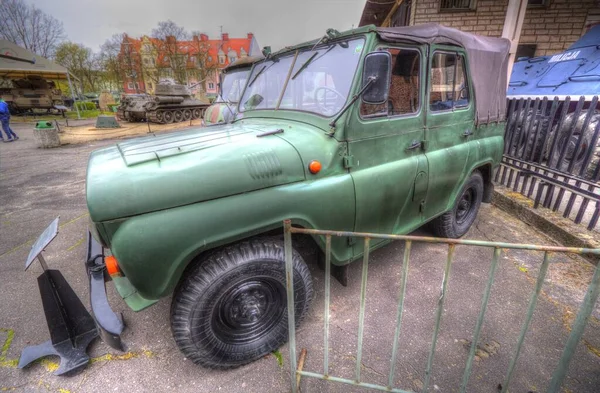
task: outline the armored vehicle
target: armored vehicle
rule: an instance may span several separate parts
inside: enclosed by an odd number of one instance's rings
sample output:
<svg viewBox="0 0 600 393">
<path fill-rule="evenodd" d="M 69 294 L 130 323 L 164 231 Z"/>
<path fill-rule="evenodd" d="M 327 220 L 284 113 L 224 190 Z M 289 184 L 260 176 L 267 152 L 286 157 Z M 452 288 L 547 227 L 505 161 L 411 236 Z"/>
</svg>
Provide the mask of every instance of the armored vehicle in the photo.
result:
<svg viewBox="0 0 600 393">
<path fill-rule="evenodd" d="M 437 25 L 430 24 L 386 29 L 367 26 L 341 33 L 330 29 L 324 37 L 281 50 L 254 64 L 238 106 L 238 113 L 231 123 L 126 141 L 91 153 L 88 166 L 86 193 L 91 222 L 86 265 L 90 276 L 92 309 L 104 340 L 118 349 L 123 325 L 109 307 L 103 280 L 110 277 L 130 308 L 138 311 L 172 294 L 171 325 L 176 343 L 187 358 L 206 367 L 226 369 L 251 362 L 280 347 L 287 339 L 287 309 L 282 222 L 286 218 L 299 227 L 349 231 L 406 234 L 429 222 L 436 235 L 454 238 L 464 236 L 474 221 L 482 202 L 491 202 L 493 171 L 502 160 L 509 40 L 478 36 Z M 292 260 L 297 323 L 306 315 L 313 295 L 312 278 L 305 259 L 323 252 L 325 239 L 317 235 L 306 239 L 314 251 L 306 254 L 294 249 Z M 364 244 L 341 236 L 331 239 L 331 262 L 339 272 L 364 254 Z M 371 240 L 374 249 L 386 243 Z"/>
<path fill-rule="evenodd" d="M 253 64 L 263 58 L 261 57 L 244 57 L 234 62 L 224 69 L 220 75 L 219 90 L 219 95 L 215 103 L 208 107 L 205 112 L 203 118 L 203 124 L 208 126 L 230 122 L 235 115 L 241 94 L 246 83 L 248 75 Z"/>
<path fill-rule="evenodd" d="M 123 94 L 121 97 L 120 104 L 117 109 L 117 116 L 119 120 L 134 122 L 146 120 L 146 112 L 143 106 L 151 100 L 151 96 L 147 94 Z"/>
<path fill-rule="evenodd" d="M 564 170 L 582 165 L 586 154 L 576 154 L 571 146 L 581 146 L 579 152 L 585 152 L 589 147 L 593 149 L 592 163 L 586 176 L 590 177 L 600 159 L 600 139 L 593 147 L 593 137 L 596 125 L 600 119 L 600 114 L 595 112 L 586 123 L 587 110 L 577 110 L 577 100 L 584 97 L 580 109 L 588 109 L 593 103 L 593 99 L 600 91 L 600 25 L 592 28 L 564 52 L 553 55 L 518 60 L 514 65 L 507 93 L 508 98 L 531 100 L 528 104 L 523 105 L 521 111 L 515 110 L 512 114 L 514 128 L 513 147 L 523 152 L 523 156 L 536 161 L 549 158 L 551 149 L 554 153 L 553 161 L 558 161 L 561 149 L 552 149 L 551 145 L 557 137 L 558 146 L 570 145 L 565 157 L 559 165 L 559 169 Z M 534 104 L 534 100 L 542 100 L 546 97 L 551 101 L 556 98 L 558 105 L 553 112 L 550 105 L 543 106 Z M 560 121 L 564 105 L 567 115 Z"/>
<path fill-rule="evenodd" d="M 64 105 L 63 97 L 61 91 L 58 89 L 53 81 L 48 81 L 37 75 L 30 75 L 23 79 L 11 80 L 12 87 L 4 88 L 0 88 L 0 97 L 7 103 L 12 114 L 22 114 L 36 109 L 40 109 L 50 111 L 56 108 L 57 105 Z"/>
</svg>

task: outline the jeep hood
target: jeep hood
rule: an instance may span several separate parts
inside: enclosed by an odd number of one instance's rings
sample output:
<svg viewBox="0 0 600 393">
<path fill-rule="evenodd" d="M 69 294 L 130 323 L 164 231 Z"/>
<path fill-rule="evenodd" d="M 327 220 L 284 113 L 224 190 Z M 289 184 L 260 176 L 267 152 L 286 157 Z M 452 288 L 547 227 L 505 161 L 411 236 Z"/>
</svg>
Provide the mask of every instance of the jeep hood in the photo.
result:
<svg viewBox="0 0 600 393">
<path fill-rule="evenodd" d="M 235 123 L 125 141 L 115 146 L 93 152 L 88 163 L 86 191 L 88 208 L 93 221 L 98 222 L 132 216 L 260 189 L 304 180 L 305 174 L 301 159 L 293 146 L 276 134 L 260 136 L 278 128 L 272 125 L 254 125 Z"/>
</svg>

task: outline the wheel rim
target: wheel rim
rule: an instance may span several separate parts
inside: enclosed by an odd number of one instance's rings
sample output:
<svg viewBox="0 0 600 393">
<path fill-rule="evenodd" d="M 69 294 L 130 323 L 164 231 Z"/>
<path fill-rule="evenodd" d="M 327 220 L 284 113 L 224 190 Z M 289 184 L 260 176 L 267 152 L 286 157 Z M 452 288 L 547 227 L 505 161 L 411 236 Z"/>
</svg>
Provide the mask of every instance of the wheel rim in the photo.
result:
<svg viewBox="0 0 600 393">
<path fill-rule="evenodd" d="M 194 109 L 193 112 L 193 116 L 195 119 L 200 118 L 201 114 L 201 111 L 198 109 Z"/>
<path fill-rule="evenodd" d="M 156 114 L 156 119 L 160 122 L 162 122 L 164 118 L 164 113 L 162 111 L 158 111 Z"/>
<path fill-rule="evenodd" d="M 272 329 L 277 326 L 284 314 L 286 298 L 285 289 L 280 282 L 270 277 L 254 277 L 233 285 L 221 296 L 214 309 L 211 325 L 214 333 L 220 340 L 226 343 L 239 345 L 251 343 L 269 334 Z"/>
<path fill-rule="evenodd" d="M 184 120 L 190 120 L 192 116 L 192 114 L 191 110 L 188 109 L 183 111 L 183 116 Z"/>
<path fill-rule="evenodd" d="M 163 117 L 166 123 L 171 123 L 173 120 L 173 113 L 169 111 L 165 111 Z"/>
<path fill-rule="evenodd" d="M 176 122 L 180 122 L 183 118 L 183 114 L 182 111 L 178 110 L 174 112 L 174 119 Z"/>
<path fill-rule="evenodd" d="M 472 188 L 468 188 L 463 194 L 458 202 L 456 210 L 456 223 L 460 224 L 464 223 L 467 219 L 473 207 L 475 199 L 475 190 Z"/>
</svg>

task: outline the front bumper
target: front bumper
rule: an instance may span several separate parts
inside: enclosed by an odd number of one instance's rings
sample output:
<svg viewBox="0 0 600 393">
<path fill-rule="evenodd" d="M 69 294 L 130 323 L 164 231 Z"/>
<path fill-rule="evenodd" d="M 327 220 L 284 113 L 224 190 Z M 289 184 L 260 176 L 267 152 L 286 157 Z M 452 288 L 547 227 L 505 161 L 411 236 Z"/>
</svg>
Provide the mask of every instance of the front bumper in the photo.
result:
<svg viewBox="0 0 600 393">
<path fill-rule="evenodd" d="M 121 334 L 124 328 L 124 324 L 122 318 L 113 312 L 108 302 L 105 285 L 105 281 L 109 278 L 104 261 L 104 251 L 103 247 L 88 231 L 87 242 L 87 253 L 86 268 L 90 284 L 90 298 L 92 313 L 101 337 L 106 344 L 115 349 L 124 351 L 125 347 L 121 340 Z"/>
</svg>

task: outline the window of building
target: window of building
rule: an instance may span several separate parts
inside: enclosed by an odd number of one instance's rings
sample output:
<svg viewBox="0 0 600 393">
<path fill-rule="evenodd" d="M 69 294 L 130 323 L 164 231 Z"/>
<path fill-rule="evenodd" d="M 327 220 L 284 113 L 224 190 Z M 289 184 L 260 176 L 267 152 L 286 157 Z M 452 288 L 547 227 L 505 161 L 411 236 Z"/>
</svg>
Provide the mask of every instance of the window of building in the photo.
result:
<svg viewBox="0 0 600 393">
<path fill-rule="evenodd" d="M 213 88 L 214 90 L 214 84 L 213 82 L 209 82 L 208 84 L 208 88 L 212 90 Z"/>
<path fill-rule="evenodd" d="M 420 104 L 419 100 L 420 78 L 420 54 L 417 50 L 411 49 L 389 48 L 385 50 L 392 54 L 392 64 L 390 84 L 390 89 L 387 102 L 383 104 L 361 104 L 361 116 L 366 117 L 395 116 L 411 114 L 418 112 Z"/>
<path fill-rule="evenodd" d="M 464 57 L 455 53 L 439 52 L 435 52 L 432 59 L 431 74 L 431 81 L 429 103 L 431 111 L 438 111 L 449 110 L 468 106 L 469 102 L 469 89 L 465 70 Z"/>
<path fill-rule="evenodd" d="M 134 83 L 132 82 L 128 82 L 128 86 L 127 84 L 128 89 L 132 90 L 133 88 L 134 90 Z"/>
<path fill-rule="evenodd" d="M 471 11 L 476 9 L 476 0 L 440 0 L 440 4 L 439 8 L 440 12 L 456 12 Z"/>
<path fill-rule="evenodd" d="M 144 58 L 143 61 L 145 65 L 149 65 L 149 60 L 148 58 Z"/>
<path fill-rule="evenodd" d="M 549 0 L 528 0 L 528 8 L 543 8 L 547 7 Z"/>
<path fill-rule="evenodd" d="M 523 58 L 531 58 L 535 57 L 535 53 L 537 48 L 537 44 L 519 44 L 517 48 L 516 55 L 516 59 Z"/>
<path fill-rule="evenodd" d="M 225 64 L 225 60 L 226 56 L 223 54 L 224 55 L 219 55 L 219 63 L 221 64 Z"/>
</svg>

